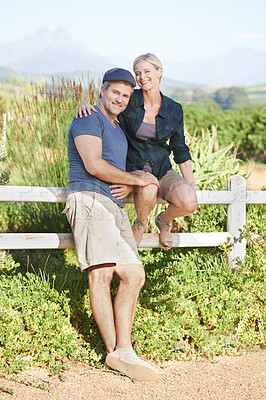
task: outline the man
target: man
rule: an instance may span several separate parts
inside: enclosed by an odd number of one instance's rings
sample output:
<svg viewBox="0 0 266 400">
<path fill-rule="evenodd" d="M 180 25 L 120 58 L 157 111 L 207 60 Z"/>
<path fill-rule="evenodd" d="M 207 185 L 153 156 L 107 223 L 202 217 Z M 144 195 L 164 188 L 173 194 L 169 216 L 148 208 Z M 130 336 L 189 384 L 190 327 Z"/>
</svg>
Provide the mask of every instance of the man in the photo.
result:
<svg viewBox="0 0 266 400">
<path fill-rule="evenodd" d="M 97 112 L 91 118 L 79 119 L 74 118 L 69 130 L 68 145 L 69 167 L 69 179 L 68 196 L 65 211 L 72 228 L 78 260 L 82 271 L 88 270 L 90 299 L 91 309 L 104 341 L 108 352 L 105 363 L 110 367 L 123 373 L 132 379 L 141 380 L 156 380 L 157 373 L 149 364 L 141 360 L 132 349 L 131 340 L 131 331 L 136 308 L 137 298 L 145 280 L 145 274 L 139 256 L 128 218 L 124 208 L 123 199 L 132 191 L 132 185 L 143 186 L 154 184 L 158 186 L 158 181 L 152 174 L 148 173 L 138 176 L 125 171 L 127 148 L 127 140 L 122 130 L 116 120 L 117 115 L 125 109 L 127 105 L 135 85 L 135 79 L 129 71 L 117 68 L 105 72 L 99 100 L 96 106 Z M 111 299 L 110 284 L 115 274 L 119 280 L 119 286 L 113 304 Z"/>
</svg>

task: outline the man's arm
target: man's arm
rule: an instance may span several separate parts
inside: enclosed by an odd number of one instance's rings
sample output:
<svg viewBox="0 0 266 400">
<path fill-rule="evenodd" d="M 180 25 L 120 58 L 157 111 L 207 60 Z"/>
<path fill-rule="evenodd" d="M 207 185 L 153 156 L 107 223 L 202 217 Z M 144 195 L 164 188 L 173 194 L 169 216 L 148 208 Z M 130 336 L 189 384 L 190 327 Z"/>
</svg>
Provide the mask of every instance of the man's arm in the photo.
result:
<svg viewBox="0 0 266 400">
<path fill-rule="evenodd" d="M 121 184 L 142 186 L 146 186 L 150 184 L 154 184 L 159 187 L 158 179 L 153 175 L 147 172 L 138 176 L 122 170 L 112 165 L 102 158 L 102 139 L 98 137 L 89 135 L 78 135 L 74 140 L 78 151 L 86 169 L 90 174 L 97 177 L 97 178 L 107 182 Z"/>
</svg>

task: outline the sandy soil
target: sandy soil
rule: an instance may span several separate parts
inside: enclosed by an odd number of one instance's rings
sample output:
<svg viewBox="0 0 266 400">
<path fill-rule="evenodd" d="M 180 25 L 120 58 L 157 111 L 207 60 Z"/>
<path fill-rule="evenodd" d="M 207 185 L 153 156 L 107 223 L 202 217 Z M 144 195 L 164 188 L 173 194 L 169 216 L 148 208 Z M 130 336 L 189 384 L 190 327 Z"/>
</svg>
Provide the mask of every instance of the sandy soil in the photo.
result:
<svg viewBox="0 0 266 400">
<path fill-rule="evenodd" d="M 261 189 L 264 185 L 266 188 L 266 166 L 256 166 L 253 170 L 250 176 L 247 181 L 247 189 L 250 190 L 261 190 Z"/>
<path fill-rule="evenodd" d="M 156 382 L 133 382 L 127 377 L 107 371 L 93 370 L 87 365 L 72 363 L 70 370 L 65 373 L 67 379 L 63 380 L 56 376 L 52 376 L 43 368 L 35 368 L 20 375 L 20 379 L 26 378 L 30 383 L 34 380 L 34 387 L 4 379 L 0 379 L 0 386 L 14 390 L 13 395 L 0 391 L 0 400 L 126 400 L 173 400 L 245 400 L 249 399 L 258 400 L 266 400 L 266 354 L 264 349 L 252 352 L 248 352 L 240 356 L 217 356 L 213 360 L 195 361 L 173 361 L 164 363 L 163 368 L 153 364 L 158 371 L 159 376 Z M 49 384 L 50 392 L 36 388 L 40 384 Z"/>
</svg>

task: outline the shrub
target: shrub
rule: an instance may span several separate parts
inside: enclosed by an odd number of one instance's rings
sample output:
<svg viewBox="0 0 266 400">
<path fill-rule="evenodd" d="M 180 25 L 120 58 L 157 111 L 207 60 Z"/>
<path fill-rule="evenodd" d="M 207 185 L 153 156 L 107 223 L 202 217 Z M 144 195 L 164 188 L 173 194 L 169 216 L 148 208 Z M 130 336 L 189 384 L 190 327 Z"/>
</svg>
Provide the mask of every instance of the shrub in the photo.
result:
<svg viewBox="0 0 266 400">
<path fill-rule="evenodd" d="M 216 127 L 219 146 L 223 147 L 229 145 L 234 142 L 239 154 L 244 158 L 255 158 L 262 161 L 265 161 L 265 154 L 264 154 L 266 138 L 266 106 L 264 105 L 257 109 L 243 109 L 235 111 L 230 110 L 222 111 L 205 108 L 185 106 L 184 108 L 185 122 L 188 130 L 198 134 L 201 130 L 208 128 L 211 132 L 212 126 Z"/>
<path fill-rule="evenodd" d="M 48 366 L 51 372 L 58 373 L 64 369 L 65 362 L 73 359 L 97 364 L 100 358 L 88 345 L 84 347 L 84 342 L 70 323 L 70 313 L 69 300 L 64 292 L 60 292 L 54 288 L 55 275 L 51 276 L 51 280 L 42 273 L 37 274 L 27 272 L 23 275 L 20 271 L 19 266 L 10 255 L 2 255 L 0 263 L 0 369 L 6 374 L 16 373 L 24 368 L 44 364 Z"/>
</svg>

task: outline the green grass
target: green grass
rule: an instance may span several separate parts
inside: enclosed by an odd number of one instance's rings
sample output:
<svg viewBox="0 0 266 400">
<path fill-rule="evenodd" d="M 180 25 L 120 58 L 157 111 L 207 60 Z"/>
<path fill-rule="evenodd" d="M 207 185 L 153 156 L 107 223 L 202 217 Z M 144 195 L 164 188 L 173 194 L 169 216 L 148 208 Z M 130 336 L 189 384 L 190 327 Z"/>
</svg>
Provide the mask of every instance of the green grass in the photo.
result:
<svg viewBox="0 0 266 400">
<path fill-rule="evenodd" d="M 1 323 L 0 334 L 0 368 L 3 374 L 8 375 L 19 372 L 21 369 L 28 368 L 34 365 L 47 365 L 52 373 L 59 373 L 67 367 L 66 361 L 74 360 L 87 361 L 92 365 L 96 364 L 102 358 L 84 341 L 70 322 L 70 301 L 67 292 L 55 287 L 56 276 L 50 269 L 50 274 L 38 268 L 38 261 L 36 267 L 38 273 L 30 266 L 31 272 L 25 270 L 25 265 L 21 267 L 9 255 L 2 257 L 1 264 L 0 283 L 1 287 L 0 294 L 0 319 Z M 58 258 L 56 264 L 60 264 L 60 258 Z"/>
<path fill-rule="evenodd" d="M 251 349 L 255 346 L 265 346 L 265 292 L 264 287 L 265 265 L 265 253 L 260 242 L 248 239 L 246 263 L 239 272 L 228 268 L 225 249 L 174 249 L 167 251 L 155 249 L 141 251 L 141 258 L 146 271 L 146 283 L 139 297 L 132 335 L 133 344 L 138 354 L 161 362 L 171 359 L 188 359 L 195 356 L 204 356 L 211 357 L 218 354 L 237 354 L 246 349 Z M 1 286 L 0 297 L 0 316 L 1 368 L 3 374 L 11 374 L 34 365 L 47 365 L 52 373 L 63 373 L 70 360 L 78 360 L 101 368 L 106 350 L 90 310 L 87 274 L 80 273 L 74 250 L 42 251 L 14 251 L 12 255 L 3 257 L 0 279 Z M 250 219 L 254 219 L 265 212 L 265 207 L 258 216 L 258 210 L 252 209 Z M 112 289 L 113 297 L 118 284 L 115 280 Z"/>
</svg>

